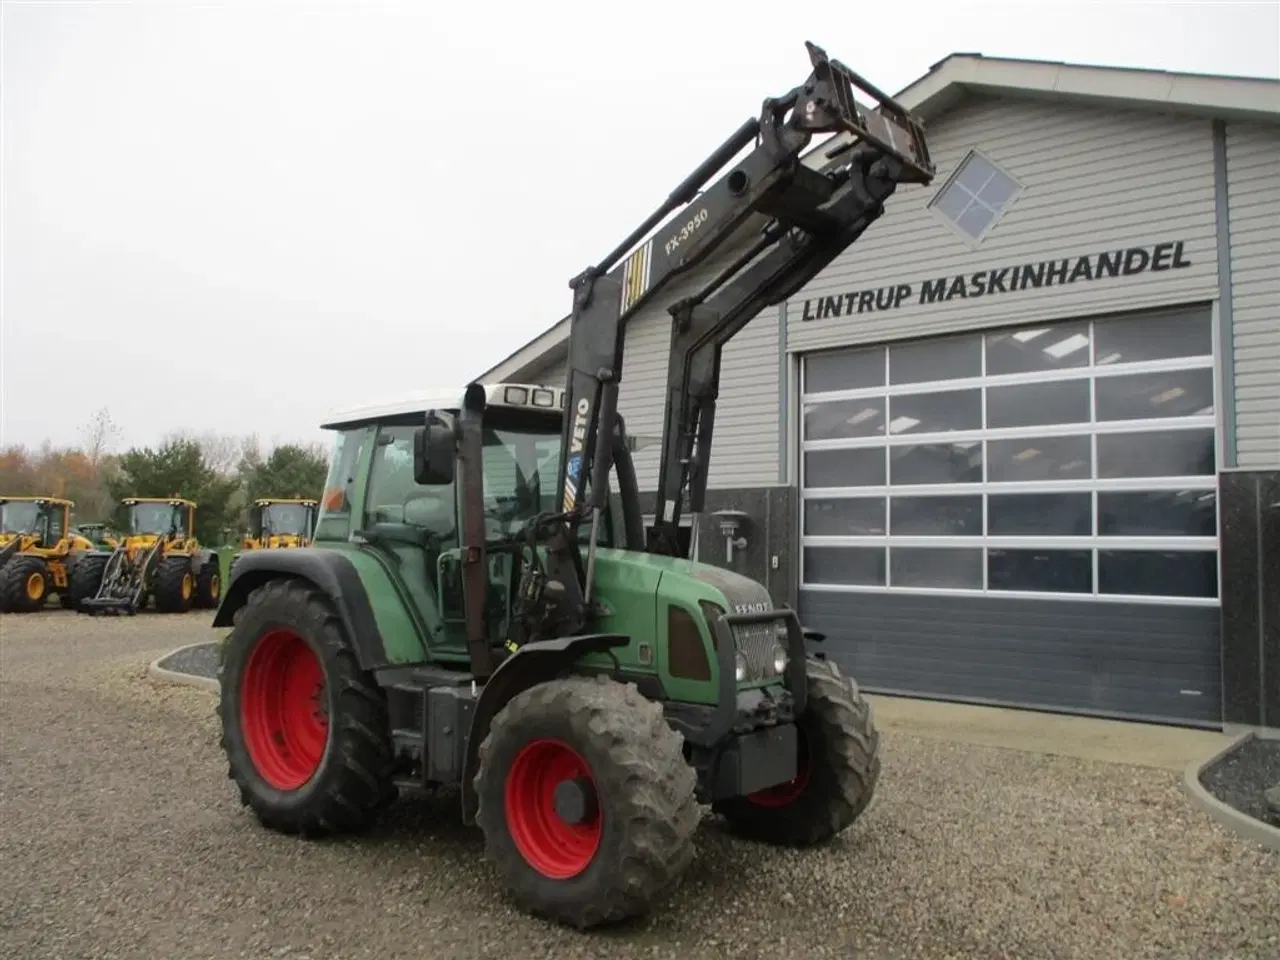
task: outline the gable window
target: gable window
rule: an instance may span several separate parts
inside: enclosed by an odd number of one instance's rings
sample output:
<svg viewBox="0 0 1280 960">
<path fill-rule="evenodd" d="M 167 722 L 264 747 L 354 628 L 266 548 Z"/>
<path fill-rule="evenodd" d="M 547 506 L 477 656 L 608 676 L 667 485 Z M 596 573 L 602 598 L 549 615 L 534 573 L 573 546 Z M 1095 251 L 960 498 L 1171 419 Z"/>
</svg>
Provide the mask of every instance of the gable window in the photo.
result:
<svg viewBox="0 0 1280 960">
<path fill-rule="evenodd" d="M 1009 174 L 984 155 L 971 150 L 928 206 L 970 241 L 978 242 L 992 229 L 1022 190 L 1022 186 Z"/>
</svg>

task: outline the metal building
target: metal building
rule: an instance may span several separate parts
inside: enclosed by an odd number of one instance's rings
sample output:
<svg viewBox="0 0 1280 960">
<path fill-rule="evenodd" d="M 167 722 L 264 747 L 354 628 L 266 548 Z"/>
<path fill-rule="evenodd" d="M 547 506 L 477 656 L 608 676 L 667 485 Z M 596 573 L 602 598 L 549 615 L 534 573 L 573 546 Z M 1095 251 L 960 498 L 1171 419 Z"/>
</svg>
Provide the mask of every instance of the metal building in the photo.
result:
<svg viewBox="0 0 1280 960">
<path fill-rule="evenodd" d="M 869 690 L 1201 725 L 1280 725 L 1280 82 L 952 55 L 898 96 L 926 122 L 939 175 L 932 187 L 900 189 L 881 221 L 794 300 L 756 319 L 725 351 L 707 510 L 742 509 L 751 516 L 745 547 L 728 556 L 717 524 L 704 515 L 697 536 L 701 560 L 734 566 L 768 584 L 777 602 L 791 603 Z M 621 404 L 632 434 L 659 434 L 671 318 L 657 305 L 628 327 Z M 562 383 L 568 323 L 563 321 L 481 376 Z M 636 456 L 642 490 L 654 487 L 657 451 Z"/>
</svg>

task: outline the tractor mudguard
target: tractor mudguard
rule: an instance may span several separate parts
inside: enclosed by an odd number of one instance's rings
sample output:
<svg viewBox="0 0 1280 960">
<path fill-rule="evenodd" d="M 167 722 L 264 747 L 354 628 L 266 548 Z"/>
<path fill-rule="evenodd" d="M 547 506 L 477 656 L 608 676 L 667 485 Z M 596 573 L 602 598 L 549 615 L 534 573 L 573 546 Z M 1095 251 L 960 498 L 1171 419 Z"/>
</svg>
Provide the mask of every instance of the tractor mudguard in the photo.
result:
<svg viewBox="0 0 1280 960">
<path fill-rule="evenodd" d="M 252 591 L 268 581 L 277 578 L 296 578 L 309 582 L 329 598 L 342 621 L 345 635 L 353 646 L 362 669 L 373 670 L 388 665 L 380 631 L 363 584 L 351 561 L 338 551 L 314 549 L 249 551 L 239 555 L 228 586 L 218 607 L 212 624 L 214 628 L 234 626 L 234 613 L 246 604 Z"/>
<path fill-rule="evenodd" d="M 555 678 L 563 668 L 583 656 L 629 645 L 631 637 L 621 634 L 588 634 L 556 638 L 524 644 L 502 661 L 480 691 L 472 716 L 461 780 L 462 817 L 467 826 L 474 824 L 478 801 L 473 781 L 478 763 L 479 747 L 487 735 L 493 718 L 511 698 L 527 688 Z"/>
</svg>

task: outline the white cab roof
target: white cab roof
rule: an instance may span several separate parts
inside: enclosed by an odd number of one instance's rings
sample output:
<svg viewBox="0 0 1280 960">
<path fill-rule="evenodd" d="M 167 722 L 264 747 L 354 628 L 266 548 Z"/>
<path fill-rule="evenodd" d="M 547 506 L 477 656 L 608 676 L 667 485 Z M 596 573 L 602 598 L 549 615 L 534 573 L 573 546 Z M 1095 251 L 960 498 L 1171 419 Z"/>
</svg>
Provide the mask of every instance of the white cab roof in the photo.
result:
<svg viewBox="0 0 1280 960">
<path fill-rule="evenodd" d="M 424 415 L 431 409 L 454 411 L 461 410 L 465 387 L 429 389 L 336 411 L 322 423 L 322 429 L 333 429 L 408 415 Z M 485 383 L 486 407 L 509 407 L 553 410 L 558 413 L 563 409 L 564 391 L 562 387 L 527 383 Z"/>
</svg>

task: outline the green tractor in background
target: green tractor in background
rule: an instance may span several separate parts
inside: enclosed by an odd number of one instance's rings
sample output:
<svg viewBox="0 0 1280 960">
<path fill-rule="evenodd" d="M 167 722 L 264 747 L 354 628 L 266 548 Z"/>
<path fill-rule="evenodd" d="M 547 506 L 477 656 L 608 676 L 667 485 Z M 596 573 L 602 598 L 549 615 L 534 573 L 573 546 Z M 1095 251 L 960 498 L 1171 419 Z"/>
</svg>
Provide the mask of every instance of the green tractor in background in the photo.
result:
<svg viewBox="0 0 1280 960">
<path fill-rule="evenodd" d="M 111 551 L 117 547 L 121 536 L 111 525 L 105 522 L 88 522 L 76 525 L 75 532 L 91 542 L 97 551 Z"/>
<path fill-rule="evenodd" d="M 740 128 L 604 261 L 575 279 L 566 385 L 494 384 L 351 412 L 326 424 L 337 436 L 312 547 L 241 553 L 213 626 L 230 627 L 220 673 L 222 742 L 242 800 L 268 828 L 310 836 L 359 829 L 372 821 L 401 791 L 459 785 L 463 822 L 477 824 L 507 889 L 525 910 L 582 928 L 641 914 L 674 885 L 692 859 L 700 803 L 710 804 L 739 836 L 800 848 L 824 842 L 852 825 L 872 799 L 880 771 L 879 739 L 869 705 L 852 679 L 806 644 L 821 642 L 761 584 L 730 570 L 690 561 L 680 531 L 681 511 L 703 512 L 722 346 L 764 308 L 794 294 L 863 233 L 901 182 L 928 183 L 934 173 L 919 124 L 899 106 L 811 44 L 812 75 Z M 626 321 L 719 247 L 742 246 L 737 259 L 671 308 L 674 319 L 654 523 L 646 535 L 630 438 L 617 408 Z M 820 170 L 799 162 L 814 133 L 846 134 Z M 881 103 L 874 115 L 854 102 L 855 86 Z"/>
</svg>

